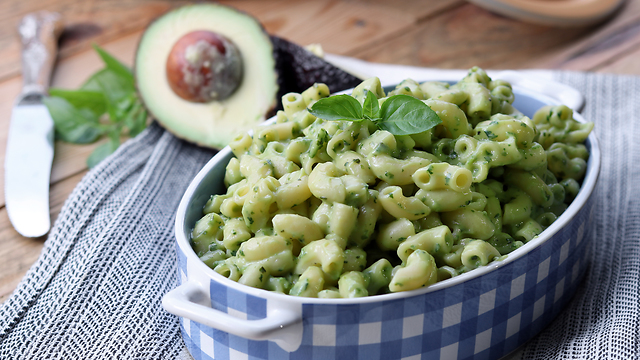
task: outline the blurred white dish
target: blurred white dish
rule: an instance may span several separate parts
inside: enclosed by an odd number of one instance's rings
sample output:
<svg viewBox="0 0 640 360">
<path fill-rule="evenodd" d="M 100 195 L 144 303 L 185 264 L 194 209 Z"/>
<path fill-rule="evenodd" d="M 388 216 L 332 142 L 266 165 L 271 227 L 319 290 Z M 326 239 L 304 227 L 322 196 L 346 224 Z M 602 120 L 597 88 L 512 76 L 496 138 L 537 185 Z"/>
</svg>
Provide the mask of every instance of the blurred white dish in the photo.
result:
<svg viewBox="0 0 640 360">
<path fill-rule="evenodd" d="M 615 12 L 622 4 L 625 0 L 467 0 L 470 2 L 494 12 L 528 22 L 540 24 L 565 27 L 574 26 L 583 26 L 597 23 L 603 20 Z"/>
</svg>

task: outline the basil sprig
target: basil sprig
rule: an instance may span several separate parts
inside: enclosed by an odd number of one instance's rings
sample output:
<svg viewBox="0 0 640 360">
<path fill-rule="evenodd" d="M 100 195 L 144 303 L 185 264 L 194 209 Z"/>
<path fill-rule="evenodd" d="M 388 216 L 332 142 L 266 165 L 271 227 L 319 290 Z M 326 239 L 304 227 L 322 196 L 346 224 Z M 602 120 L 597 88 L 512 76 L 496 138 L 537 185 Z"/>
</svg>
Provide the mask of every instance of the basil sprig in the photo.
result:
<svg viewBox="0 0 640 360">
<path fill-rule="evenodd" d="M 421 101 L 413 97 L 401 94 L 390 96 L 379 106 L 378 100 L 372 92 L 366 91 L 365 99 L 362 105 L 354 97 L 347 95 L 337 95 L 321 99 L 314 103 L 309 110 L 312 115 L 325 120 L 336 120 L 357 121 L 370 120 L 381 129 L 388 131 L 394 135 L 408 135 L 421 133 L 434 127 L 442 122 L 438 115 L 428 106 Z"/>
<path fill-rule="evenodd" d="M 126 134 L 133 137 L 140 133 L 146 127 L 148 115 L 136 91 L 134 75 L 130 69 L 98 46 L 93 46 L 105 64 L 104 68 L 94 73 L 78 90 L 72 90 L 53 88 L 49 90 L 49 97 L 43 99 L 54 122 L 56 138 L 66 142 L 81 144 L 92 143 L 103 137 L 108 137 L 108 141 L 97 147 L 87 159 L 87 166 L 93 167 L 117 149 L 120 145 L 121 135 Z"/>
</svg>

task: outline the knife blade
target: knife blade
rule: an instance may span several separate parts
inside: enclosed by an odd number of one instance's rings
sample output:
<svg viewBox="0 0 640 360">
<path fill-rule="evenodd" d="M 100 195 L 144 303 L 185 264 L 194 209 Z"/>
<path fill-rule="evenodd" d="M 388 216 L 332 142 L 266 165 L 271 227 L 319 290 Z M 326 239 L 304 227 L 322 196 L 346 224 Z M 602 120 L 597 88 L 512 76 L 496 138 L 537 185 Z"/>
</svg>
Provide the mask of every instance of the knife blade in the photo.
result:
<svg viewBox="0 0 640 360">
<path fill-rule="evenodd" d="M 57 13 L 41 12 L 25 16 L 17 27 L 22 42 L 23 88 L 13 107 L 4 164 L 5 180 L 5 197 L 7 213 L 14 228 L 22 235 L 28 237 L 37 237 L 46 234 L 50 230 L 49 199 L 49 184 L 53 155 L 54 123 L 46 107 L 42 101 L 47 89 L 57 50 L 57 38 L 61 28 L 60 17 Z"/>
</svg>

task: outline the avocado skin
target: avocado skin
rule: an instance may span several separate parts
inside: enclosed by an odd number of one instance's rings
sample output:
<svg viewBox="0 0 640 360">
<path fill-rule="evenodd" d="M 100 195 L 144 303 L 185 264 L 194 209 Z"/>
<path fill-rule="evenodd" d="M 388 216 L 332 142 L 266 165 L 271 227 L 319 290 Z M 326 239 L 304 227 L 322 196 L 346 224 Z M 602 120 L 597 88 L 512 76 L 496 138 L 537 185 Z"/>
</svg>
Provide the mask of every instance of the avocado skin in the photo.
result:
<svg viewBox="0 0 640 360">
<path fill-rule="evenodd" d="M 325 83 L 329 88 L 332 93 L 355 87 L 360 84 L 362 80 L 336 67 L 298 45 L 282 38 L 273 35 L 270 36 L 273 47 L 273 51 L 278 77 L 278 87 L 277 100 L 281 99 L 284 94 L 291 92 L 296 92 L 300 93 L 310 87 L 315 83 Z M 274 111 L 282 110 L 282 105 L 281 101 L 277 101 L 277 106 Z"/>
</svg>

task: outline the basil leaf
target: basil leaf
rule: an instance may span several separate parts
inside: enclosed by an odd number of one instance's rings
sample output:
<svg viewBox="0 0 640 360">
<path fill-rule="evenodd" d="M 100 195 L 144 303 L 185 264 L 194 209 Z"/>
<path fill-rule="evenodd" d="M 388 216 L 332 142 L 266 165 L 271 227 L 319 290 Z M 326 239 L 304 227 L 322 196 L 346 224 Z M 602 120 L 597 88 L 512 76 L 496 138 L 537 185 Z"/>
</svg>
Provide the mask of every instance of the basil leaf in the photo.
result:
<svg viewBox="0 0 640 360">
<path fill-rule="evenodd" d="M 107 66 L 94 74 L 77 90 L 50 89 L 51 96 L 44 100 L 54 122 L 57 138 L 67 142 L 83 144 L 94 142 L 103 135 L 108 134 L 110 138 L 108 142 L 97 147 L 87 160 L 88 167 L 93 167 L 119 147 L 121 134 L 124 128 L 128 129 L 129 136 L 135 136 L 144 130 L 147 124 L 148 114 L 136 92 L 135 85 L 135 79 L 130 69 L 98 46 L 93 47 Z"/>
<path fill-rule="evenodd" d="M 92 168 L 107 157 L 112 153 L 110 141 L 106 143 L 102 144 L 95 148 L 89 156 L 86 161 L 88 168 Z"/>
<path fill-rule="evenodd" d="M 337 95 L 321 99 L 315 102 L 309 110 L 311 114 L 321 119 L 330 120 L 338 120 L 359 121 L 363 121 L 363 110 L 361 105 L 356 99 L 349 95 Z"/>
<path fill-rule="evenodd" d="M 135 94 L 130 94 L 130 96 L 122 98 L 118 100 L 113 103 L 109 103 L 107 109 L 110 116 L 110 119 L 112 123 L 121 122 L 126 118 L 128 113 L 132 112 L 137 104 Z"/>
<path fill-rule="evenodd" d="M 64 141 L 81 144 L 91 143 L 98 139 L 104 132 L 98 118 L 92 111 L 85 109 L 77 109 L 65 99 L 57 97 L 47 97 L 42 100 L 47 107 L 54 122 L 57 136 Z"/>
<path fill-rule="evenodd" d="M 92 153 L 91 153 L 87 159 L 87 167 L 92 168 L 110 155 L 117 149 L 120 144 L 119 138 L 115 142 L 113 136 L 109 136 L 109 141 L 96 147 Z M 115 130 L 118 132 L 119 134 L 119 130 Z"/>
<path fill-rule="evenodd" d="M 125 78 L 110 69 L 105 68 L 92 75 L 82 87 L 84 90 L 99 91 L 104 94 L 107 101 L 107 112 L 111 122 L 118 122 L 126 115 L 129 109 L 137 98 L 135 91 L 135 87 Z"/>
<path fill-rule="evenodd" d="M 105 113 L 107 106 L 106 100 L 103 94 L 99 91 L 85 90 L 70 90 L 55 88 L 50 88 L 48 92 L 50 96 L 62 98 L 71 104 L 74 108 L 84 108 L 92 111 L 97 117 Z"/>
<path fill-rule="evenodd" d="M 106 97 L 109 102 L 113 104 L 126 97 L 128 97 L 135 92 L 135 85 L 111 69 L 105 68 L 95 73 L 82 85 L 81 89 L 85 90 L 102 92 Z"/>
<path fill-rule="evenodd" d="M 379 104 L 378 99 L 373 93 L 373 92 L 365 90 L 366 94 L 363 106 L 363 112 L 364 116 L 366 116 L 370 118 L 375 118 L 375 117 L 379 110 Z"/>
<path fill-rule="evenodd" d="M 135 102 L 131 109 L 122 122 L 129 130 L 129 136 L 134 137 L 144 130 L 146 126 L 147 113 L 144 109 L 142 103 L 138 101 L 139 102 Z"/>
<path fill-rule="evenodd" d="M 136 116 L 133 124 L 129 129 L 129 136 L 131 137 L 135 137 L 145 129 L 147 125 L 147 122 L 148 114 L 146 110 L 141 110 Z"/>
<path fill-rule="evenodd" d="M 110 144 L 112 145 L 113 151 L 114 151 L 119 147 L 120 143 L 120 139 L 122 128 L 122 126 L 115 126 L 109 133 Z"/>
<path fill-rule="evenodd" d="M 380 111 L 381 120 L 376 123 L 380 129 L 386 130 L 395 135 L 408 135 L 420 133 L 430 129 L 443 122 L 434 111 L 421 101 L 411 96 L 405 95 L 395 95 L 388 98 L 382 105 Z"/>
<path fill-rule="evenodd" d="M 131 83 L 131 84 L 135 84 L 135 79 L 133 74 L 130 68 L 122 63 L 114 57 L 101 48 L 95 44 L 92 46 L 99 55 L 105 64 L 108 70 L 109 69 Z"/>
</svg>

